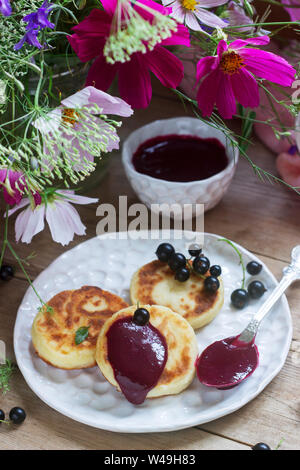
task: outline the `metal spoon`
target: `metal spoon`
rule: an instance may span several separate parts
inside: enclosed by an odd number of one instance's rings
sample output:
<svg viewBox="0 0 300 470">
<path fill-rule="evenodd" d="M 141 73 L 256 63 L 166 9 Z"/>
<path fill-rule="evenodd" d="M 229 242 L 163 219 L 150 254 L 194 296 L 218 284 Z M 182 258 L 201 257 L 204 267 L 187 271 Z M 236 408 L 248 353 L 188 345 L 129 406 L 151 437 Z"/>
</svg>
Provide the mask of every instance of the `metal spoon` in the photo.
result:
<svg viewBox="0 0 300 470">
<path fill-rule="evenodd" d="M 261 322 L 271 309 L 276 302 L 290 285 L 292 283 L 296 280 L 300 278 L 300 245 L 295 246 L 291 253 L 291 264 L 283 269 L 283 276 L 279 284 L 258 311 L 253 317 L 247 326 L 237 338 L 237 341 L 244 343 L 248 343 L 252 342 L 256 335 Z"/>
<path fill-rule="evenodd" d="M 292 250 L 291 257 L 291 264 L 283 270 L 283 276 L 279 284 L 261 307 L 253 317 L 245 329 L 240 334 L 235 337 L 226 338 L 211 344 L 205 349 L 197 360 L 196 367 L 199 380 L 204 384 L 210 387 L 215 387 L 221 389 L 226 389 L 234 387 L 240 383 L 252 374 L 258 365 L 258 351 L 254 341 L 259 327 L 263 319 L 292 282 L 300 278 L 300 244 Z"/>
</svg>

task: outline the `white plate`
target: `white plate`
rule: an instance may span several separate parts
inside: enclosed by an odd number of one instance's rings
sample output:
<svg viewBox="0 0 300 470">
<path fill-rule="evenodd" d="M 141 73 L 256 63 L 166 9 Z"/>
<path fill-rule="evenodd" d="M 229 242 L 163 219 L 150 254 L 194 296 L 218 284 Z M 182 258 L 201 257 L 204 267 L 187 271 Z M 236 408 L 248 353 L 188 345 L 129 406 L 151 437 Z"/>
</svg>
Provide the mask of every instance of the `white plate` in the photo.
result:
<svg viewBox="0 0 300 470">
<path fill-rule="evenodd" d="M 18 365 L 28 385 L 43 401 L 61 413 L 80 422 L 102 429 L 119 432 L 155 432 L 170 431 L 198 425 L 226 415 L 235 411 L 257 396 L 282 368 L 289 350 L 292 332 L 290 311 L 285 295 L 279 300 L 261 326 L 256 341 L 260 355 L 260 364 L 251 377 L 235 388 L 225 391 L 205 387 L 195 378 L 192 384 L 183 392 L 178 395 L 146 400 L 144 404 L 137 406 L 132 405 L 103 378 L 99 369 L 95 367 L 91 369 L 68 371 L 57 369 L 45 363 L 34 354 L 31 342 L 31 325 L 40 303 L 30 287 L 25 295 L 18 312 L 14 334 L 14 347 Z M 131 276 L 137 268 L 155 258 L 154 253 L 160 241 L 151 239 L 129 240 L 117 240 L 105 235 L 88 240 L 60 256 L 45 270 L 37 278 L 34 283 L 43 299 L 48 300 L 62 290 L 78 288 L 84 285 L 95 285 L 114 292 L 129 302 L 129 287 Z M 230 293 L 240 286 L 242 271 L 236 254 L 228 244 L 218 241 L 219 236 L 206 233 L 204 251 L 213 264 L 218 264 L 222 266 L 225 294 L 224 307 L 212 323 L 197 331 L 197 336 L 200 352 L 209 344 L 218 339 L 238 334 L 247 324 L 251 316 L 259 307 L 276 285 L 277 281 L 265 265 L 258 278 L 264 282 L 268 290 L 262 299 L 250 302 L 249 307 L 243 310 L 236 310 L 230 306 Z M 186 240 L 172 240 L 176 250 L 186 252 Z M 259 260 L 245 249 L 237 245 L 242 253 L 245 261 Z M 247 280 L 254 279 L 248 275 Z"/>
</svg>

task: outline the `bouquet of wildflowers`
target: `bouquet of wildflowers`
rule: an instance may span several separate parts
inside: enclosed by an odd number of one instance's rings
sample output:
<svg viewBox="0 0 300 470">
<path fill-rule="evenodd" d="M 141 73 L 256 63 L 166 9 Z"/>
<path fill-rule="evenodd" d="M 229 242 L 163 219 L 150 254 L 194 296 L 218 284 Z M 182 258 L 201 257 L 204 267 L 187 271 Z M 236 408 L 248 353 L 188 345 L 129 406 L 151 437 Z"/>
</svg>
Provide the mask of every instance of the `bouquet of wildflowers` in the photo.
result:
<svg viewBox="0 0 300 470">
<path fill-rule="evenodd" d="M 290 95 L 299 71 L 299 43 L 294 40 L 294 53 L 287 57 L 280 44 L 274 53 L 268 45 L 281 36 L 281 31 L 288 30 L 299 34 L 300 0 L 256 0 L 265 4 L 264 15 L 258 15 L 255 2 L 248 0 L 71 0 L 0 0 L 0 185 L 6 205 L 4 229 L 4 242 L 0 257 L 1 267 L 6 248 L 10 249 L 24 269 L 7 237 L 8 217 L 19 210 L 15 225 L 16 240 L 28 243 L 42 230 L 47 220 L 54 241 L 67 245 L 75 234 L 85 234 L 85 228 L 72 204 L 88 204 L 96 200 L 75 194 L 74 187 L 93 172 L 98 160 L 120 145 L 116 129 L 121 123 L 118 116 L 126 117 L 131 115 L 134 109 L 148 107 L 152 97 L 151 74 L 191 107 L 198 118 L 222 130 L 248 161 L 259 176 L 288 184 L 252 162 L 247 153 L 253 125 L 266 125 L 278 140 L 284 138 L 291 148 L 295 143 L 295 131 L 294 120 L 298 113 L 297 103 Z M 65 63 L 65 69 L 72 72 L 72 64 L 77 63 L 86 72 L 85 83 L 66 97 L 55 85 L 56 66 L 59 61 Z M 184 66 L 191 56 L 194 64 L 193 88 L 195 97 L 183 91 Z M 273 21 L 269 19 L 274 3 L 290 16 L 284 21 Z M 237 116 L 241 121 L 241 132 L 237 136 L 228 126 L 227 120 Z M 274 111 L 266 120 L 259 116 L 265 99 Z M 111 96 L 108 92 L 115 78 L 118 84 L 119 97 Z M 292 125 L 288 126 L 279 120 L 284 110 L 292 120 Z"/>
</svg>

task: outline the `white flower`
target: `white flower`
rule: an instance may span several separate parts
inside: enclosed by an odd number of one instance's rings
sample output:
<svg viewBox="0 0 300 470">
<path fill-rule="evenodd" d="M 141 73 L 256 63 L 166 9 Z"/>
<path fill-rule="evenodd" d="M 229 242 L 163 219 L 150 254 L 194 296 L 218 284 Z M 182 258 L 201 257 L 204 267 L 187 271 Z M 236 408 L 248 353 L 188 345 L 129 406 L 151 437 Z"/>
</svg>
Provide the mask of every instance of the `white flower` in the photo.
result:
<svg viewBox="0 0 300 470">
<path fill-rule="evenodd" d="M 119 98 L 108 94 L 91 86 L 88 86 L 74 94 L 61 101 L 60 105 L 46 115 L 37 119 L 33 124 L 35 128 L 39 130 L 43 137 L 44 149 L 44 157 L 48 158 L 48 162 L 44 159 L 43 164 L 51 169 L 54 165 L 60 154 L 64 154 L 65 163 L 78 171 L 86 169 L 89 173 L 91 169 L 88 165 L 88 162 L 93 162 L 95 157 L 99 157 L 102 152 L 110 152 L 114 149 L 119 149 L 119 139 L 115 126 L 120 125 L 119 122 L 108 120 L 107 115 L 111 114 L 126 117 L 130 116 L 133 112 L 132 108 L 126 102 Z"/>
<path fill-rule="evenodd" d="M 171 7 L 172 9 L 171 17 L 175 18 L 178 22 L 186 24 L 190 29 L 198 31 L 202 29 L 201 24 L 207 25 L 214 28 L 218 27 L 223 28 L 227 26 L 227 23 L 213 13 L 206 9 L 211 8 L 227 3 L 228 0 L 162 0 L 162 4 L 166 7 Z"/>
<path fill-rule="evenodd" d="M 25 210 L 20 213 L 17 218 L 15 224 L 16 242 L 20 240 L 25 243 L 30 243 L 33 237 L 44 229 L 44 221 L 45 217 L 49 226 L 52 237 L 54 241 L 63 245 L 69 244 L 73 239 L 75 234 L 80 235 L 84 235 L 86 231 L 86 227 L 82 223 L 77 210 L 69 203 L 80 204 L 88 204 L 97 202 L 99 199 L 75 195 L 73 190 L 57 190 L 43 197 L 43 202 L 34 209 L 31 208 L 29 199 L 25 198 L 18 204 L 14 208 L 9 211 L 9 215 L 22 208 L 28 206 Z"/>
</svg>

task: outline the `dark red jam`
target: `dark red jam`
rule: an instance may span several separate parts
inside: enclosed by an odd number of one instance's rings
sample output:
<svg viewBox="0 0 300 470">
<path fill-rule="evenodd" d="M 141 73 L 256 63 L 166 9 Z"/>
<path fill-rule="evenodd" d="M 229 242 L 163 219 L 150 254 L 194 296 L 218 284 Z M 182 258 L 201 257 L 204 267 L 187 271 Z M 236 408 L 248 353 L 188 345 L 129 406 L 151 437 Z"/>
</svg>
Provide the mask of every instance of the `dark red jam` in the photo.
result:
<svg viewBox="0 0 300 470">
<path fill-rule="evenodd" d="M 143 403 L 149 391 L 156 386 L 165 366 L 168 355 L 168 349 L 166 341 L 164 337 L 150 322 L 142 326 L 136 325 L 132 320 L 132 316 L 117 320 L 112 324 L 107 333 L 107 339 L 108 359 L 113 369 L 115 378 L 127 400 L 135 405 Z"/>
<path fill-rule="evenodd" d="M 230 388 L 238 384 L 247 377 L 252 374 L 258 365 L 258 358 L 259 356 L 257 348 L 253 341 L 250 343 L 242 343 L 237 341 L 237 337 L 231 337 L 214 342 L 205 349 L 197 360 L 196 365 L 197 374 L 200 381 L 205 385 L 222 389 Z"/>
<path fill-rule="evenodd" d="M 224 170 L 228 164 L 228 160 L 225 149 L 221 142 L 214 138 L 209 138 L 203 139 L 195 136 L 187 135 L 166 135 L 156 137 L 148 140 L 139 146 L 132 158 L 132 162 L 136 171 L 150 176 L 159 179 L 176 182 L 188 182 L 206 179 Z"/>
</svg>

